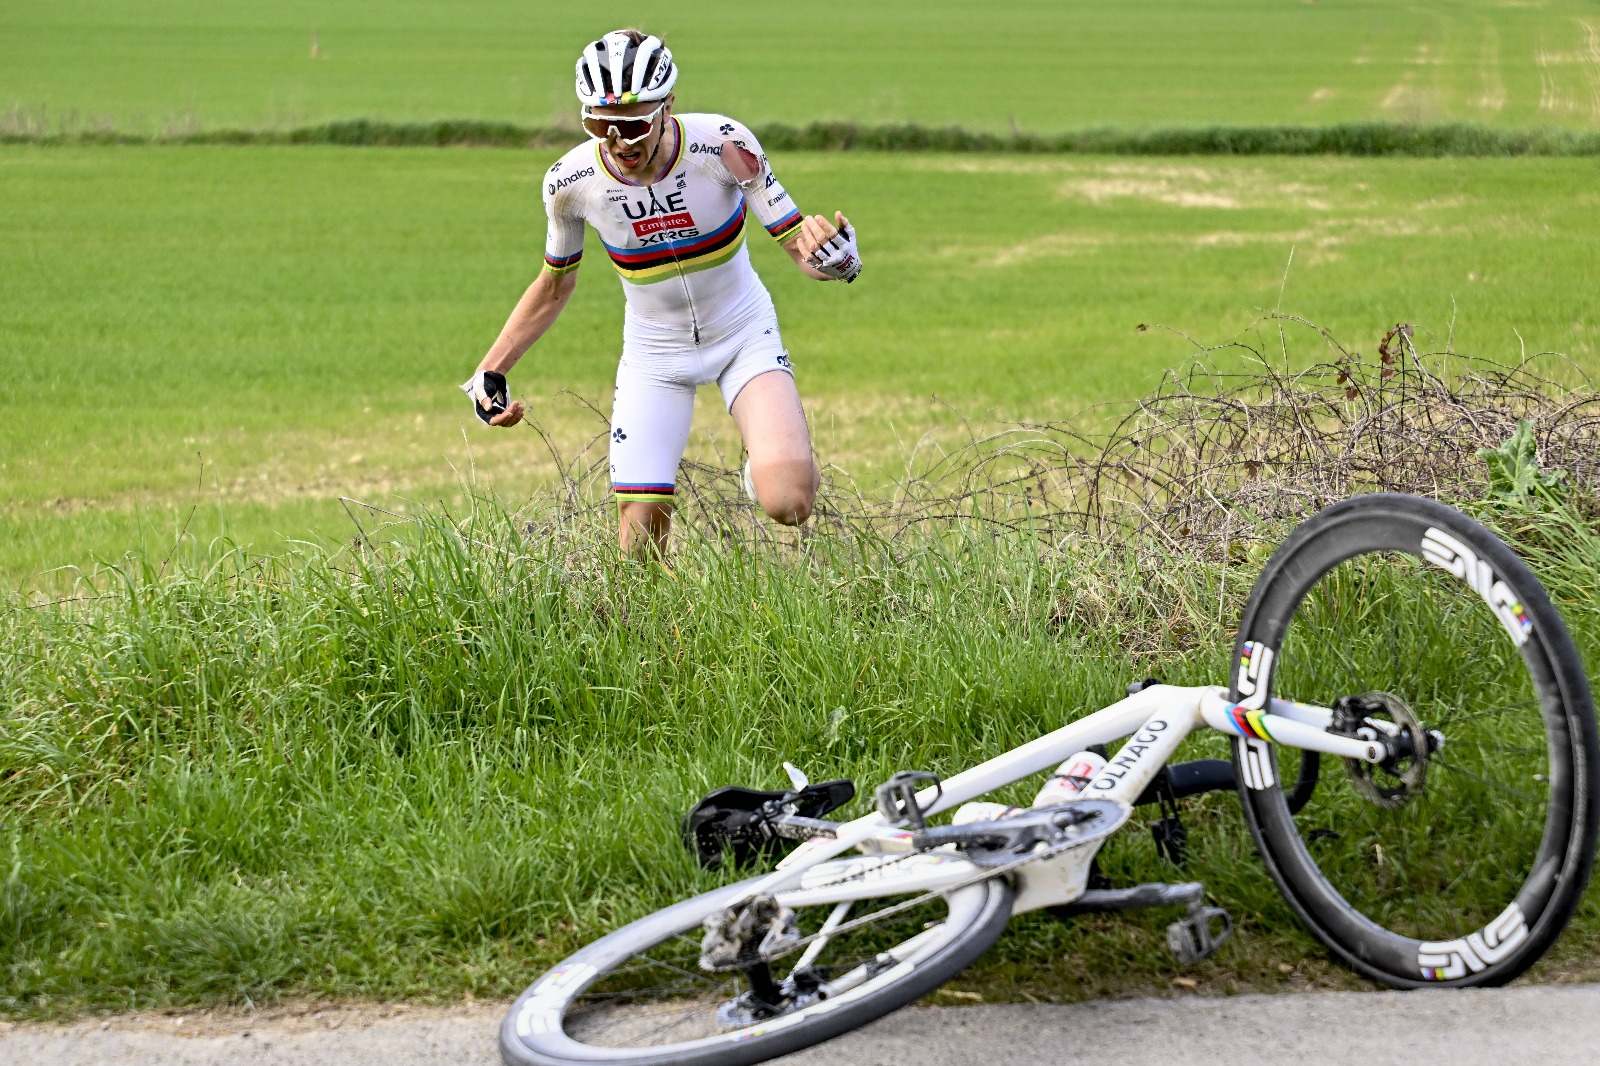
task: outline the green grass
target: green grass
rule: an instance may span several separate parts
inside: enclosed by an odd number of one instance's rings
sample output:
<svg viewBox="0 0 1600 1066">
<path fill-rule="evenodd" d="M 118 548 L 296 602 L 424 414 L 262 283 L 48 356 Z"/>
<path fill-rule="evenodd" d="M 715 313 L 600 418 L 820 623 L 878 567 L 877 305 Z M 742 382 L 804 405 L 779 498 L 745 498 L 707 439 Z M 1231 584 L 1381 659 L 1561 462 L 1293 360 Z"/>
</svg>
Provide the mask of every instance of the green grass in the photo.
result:
<svg viewBox="0 0 1600 1066">
<path fill-rule="evenodd" d="M 1175 683 L 1211 683 L 1225 676 L 1227 643 L 1257 561 L 1225 571 L 1191 560 L 1154 567 L 1086 543 L 1057 551 L 952 525 L 893 542 L 819 538 L 805 557 L 691 541 L 669 573 L 616 560 L 605 521 L 570 523 L 538 509 L 511 521 L 494 507 L 479 507 L 461 528 L 484 547 L 468 547 L 437 515 L 385 546 L 264 559 L 236 553 L 206 570 L 131 564 L 75 603 L 0 613 L 0 1012 L 33 1015 L 191 1003 L 268 1002 L 280 996 L 443 998 L 511 994 L 579 942 L 716 881 L 695 868 L 677 838 L 677 817 L 694 798 L 718 784 L 781 784 L 780 760 L 793 759 L 817 777 L 852 776 L 866 786 L 906 766 L 948 774 L 1118 698 L 1127 679 L 1155 673 Z M 1202 880 L 1242 924 L 1236 944 L 1194 973 L 1212 991 L 1350 983 L 1299 930 L 1254 857 L 1229 795 L 1188 806 L 1195 858 L 1182 876 Z M 1160 939 L 1161 913 L 1059 923 L 1028 917 L 968 979 L 966 987 L 1055 998 L 1159 991 L 1173 971 Z M 1596 547 L 1572 528 L 1539 519 L 1533 559 L 1593 662 L 1600 629 L 1591 587 Z M 1107 853 L 1106 869 L 1127 880 L 1173 878 L 1137 827 Z M 1600 915 L 1589 903 L 1544 972 L 1591 972 Z M 1341 651 L 1375 678 L 1409 666 L 1382 625 L 1366 641 L 1341 631 Z M 1451 660 L 1424 668 L 1437 686 L 1458 680 Z M 1192 754 L 1222 753 L 1215 736 L 1190 742 Z"/>
<path fill-rule="evenodd" d="M 544 227 L 536 182 L 550 154 L 318 148 L 52 148 L 0 147 L 0 292 L 0 571 L 29 586 L 54 584 L 46 569 L 118 555 L 141 540 L 159 557 L 182 529 L 202 546 L 224 533 L 248 545 L 353 531 L 334 499 L 341 493 L 389 505 L 459 496 L 468 477 L 517 498 L 554 473 L 534 433 L 481 431 L 454 387 L 475 364 L 539 262 Z M 764 241 L 751 254 L 776 298 L 824 461 L 881 485 L 929 430 L 948 441 L 962 415 L 977 422 L 1071 418 L 1088 404 L 1131 400 L 1195 350 L 1178 335 L 1137 325 L 1164 324 L 1208 344 L 1238 334 L 1265 308 L 1292 310 L 1331 328 L 1350 347 L 1369 351 L 1395 321 L 1420 323 L 1419 346 L 1511 360 L 1526 351 L 1560 350 L 1590 372 L 1600 366 L 1593 252 L 1600 230 L 1593 160 L 1111 159 L 1006 156 L 780 153 L 775 165 L 807 209 L 845 208 L 860 227 L 868 273 L 850 289 L 806 282 Z M 570 395 L 607 409 L 621 330 L 618 284 L 592 256 L 569 311 L 512 378 L 569 456 L 598 435 L 600 420 Z M 739 448 L 731 424 L 707 396 L 690 454 L 735 465 Z M 1320 358 L 1320 348 L 1300 341 L 1294 359 Z"/>
<path fill-rule="evenodd" d="M 629 20 L 667 36 L 684 70 L 680 91 L 686 106 L 730 112 L 746 121 L 905 122 L 1047 132 L 1101 125 L 1319 124 L 1380 119 L 1413 122 L 1464 121 L 1516 126 L 1593 127 L 1600 123 L 1600 19 L 1591 3 L 1563 0 L 1524 7 L 1477 0 L 1401 7 L 1375 0 L 1283 4 L 1261 0 L 1104 4 L 1031 1 L 977 9 L 955 0 L 755 6 L 718 0 L 664 13 L 659 4 L 620 3 L 597 12 L 575 5 L 494 1 L 444 5 L 408 0 L 382 5 L 292 2 L 265 6 L 162 0 L 130 7 L 99 0 L 62 0 L 0 11 L 0 109 L 19 108 L 17 120 L 142 130 L 295 125 L 362 116 L 395 120 L 462 118 L 545 124 L 573 116 L 571 69 L 582 42 Z M 314 32 L 322 58 L 310 56 Z"/>
</svg>

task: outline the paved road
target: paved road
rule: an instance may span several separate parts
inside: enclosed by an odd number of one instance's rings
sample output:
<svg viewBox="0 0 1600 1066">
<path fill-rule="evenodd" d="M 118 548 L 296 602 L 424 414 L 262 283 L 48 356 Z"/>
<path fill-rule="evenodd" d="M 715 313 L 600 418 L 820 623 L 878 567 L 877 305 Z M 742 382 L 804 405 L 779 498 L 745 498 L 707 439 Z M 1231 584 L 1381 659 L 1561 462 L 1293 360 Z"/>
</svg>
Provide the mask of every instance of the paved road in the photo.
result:
<svg viewBox="0 0 1600 1066">
<path fill-rule="evenodd" d="M 1068 1064 L 1226 1066 L 1339 1064 L 1386 1066 L 1447 1063 L 1451 1066 L 1575 1066 L 1600 1062 L 1600 984 L 1457 992 L 1353 993 L 1142 1000 L 1062 1006 L 912 1007 L 844 1039 L 779 1061 L 791 1066 L 1064 1066 Z M 253 1066 L 496 1066 L 495 1033 L 504 1004 L 479 1004 L 447 1009 L 386 1008 L 274 1011 L 252 1016 L 145 1015 L 61 1025 L 0 1023 L 0 1062 L 36 1066 L 207 1066 L 247 1062 Z"/>
</svg>

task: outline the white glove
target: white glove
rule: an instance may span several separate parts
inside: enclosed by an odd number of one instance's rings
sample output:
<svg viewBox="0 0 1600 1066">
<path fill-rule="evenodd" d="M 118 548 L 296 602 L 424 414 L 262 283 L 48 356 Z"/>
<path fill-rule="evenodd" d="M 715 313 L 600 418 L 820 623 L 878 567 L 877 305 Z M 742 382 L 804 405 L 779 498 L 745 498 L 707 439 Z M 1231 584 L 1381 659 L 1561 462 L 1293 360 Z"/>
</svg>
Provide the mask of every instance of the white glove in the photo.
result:
<svg viewBox="0 0 1600 1066">
<path fill-rule="evenodd" d="M 850 283 L 861 273 L 862 267 L 852 229 L 847 225 L 832 238 L 820 246 L 810 259 L 810 265 L 819 272 L 830 278 Z"/>
<path fill-rule="evenodd" d="M 487 425 L 491 418 L 506 411 L 510 403 L 508 385 L 504 375 L 494 371 L 479 371 L 459 387 L 472 399 L 474 412 Z M 485 408 L 484 401 L 489 402 L 489 407 Z"/>
</svg>

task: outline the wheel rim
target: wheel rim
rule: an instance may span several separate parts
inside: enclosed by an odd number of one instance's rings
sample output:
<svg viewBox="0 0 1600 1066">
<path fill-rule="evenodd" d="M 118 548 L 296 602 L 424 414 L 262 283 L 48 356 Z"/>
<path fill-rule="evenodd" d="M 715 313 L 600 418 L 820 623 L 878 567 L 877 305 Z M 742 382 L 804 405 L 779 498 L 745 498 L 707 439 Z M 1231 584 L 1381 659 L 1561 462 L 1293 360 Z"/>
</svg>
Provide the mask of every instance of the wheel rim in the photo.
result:
<svg viewBox="0 0 1600 1066">
<path fill-rule="evenodd" d="M 978 918 L 988 898 L 991 886 L 975 885 L 831 938 L 820 953 L 796 950 L 770 965 L 770 982 L 788 992 L 810 991 L 781 1004 L 777 1014 L 739 1013 L 733 1006 L 749 1011 L 750 979 L 740 972 L 705 973 L 698 968 L 701 921 L 738 895 L 737 887 L 697 908 L 679 907 L 646 920 L 655 924 L 641 937 L 634 926 L 611 935 L 572 957 L 535 986 L 511 1015 L 522 1043 L 547 1057 L 568 1061 L 641 1061 L 743 1043 L 831 1015 L 905 977 L 921 963 L 951 946 Z M 801 934 L 816 933 L 836 908 L 825 905 L 795 908 Z M 888 896 L 855 902 L 852 917 L 862 917 L 907 898 Z"/>
<path fill-rule="evenodd" d="M 1246 626 L 1276 652 L 1269 681 L 1274 696 L 1322 706 L 1375 690 L 1396 695 L 1424 724 L 1444 734 L 1445 747 L 1427 760 L 1425 783 L 1406 802 L 1392 809 L 1376 805 L 1337 758 L 1323 756 L 1311 798 L 1292 815 L 1286 802 L 1303 772 L 1299 750 L 1274 749 L 1277 785 L 1245 792 L 1270 863 L 1291 902 L 1317 935 L 1358 968 L 1401 983 L 1487 979 L 1526 943 L 1573 863 L 1575 771 L 1569 713 L 1546 646 L 1552 610 L 1504 546 L 1472 542 L 1494 575 L 1513 584 L 1526 639 L 1519 645 L 1507 625 L 1516 612 L 1493 609 L 1477 584 L 1424 557 L 1419 548 L 1433 521 L 1393 515 L 1354 517 L 1334 534 L 1313 539 L 1279 569 L 1282 587 L 1263 597 Z M 1538 625 L 1526 616 L 1543 605 Z"/>
</svg>

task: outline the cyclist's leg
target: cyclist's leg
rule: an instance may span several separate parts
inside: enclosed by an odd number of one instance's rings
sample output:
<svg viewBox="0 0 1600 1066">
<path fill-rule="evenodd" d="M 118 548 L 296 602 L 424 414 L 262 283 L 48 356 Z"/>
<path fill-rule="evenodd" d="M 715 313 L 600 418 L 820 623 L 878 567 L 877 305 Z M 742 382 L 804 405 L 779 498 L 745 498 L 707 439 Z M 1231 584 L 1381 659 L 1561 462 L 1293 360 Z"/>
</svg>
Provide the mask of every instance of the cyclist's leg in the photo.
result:
<svg viewBox="0 0 1600 1066">
<path fill-rule="evenodd" d="M 774 315 L 750 331 L 751 337 L 721 376 L 718 383 L 749 453 L 752 479 L 759 504 L 774 521 L 790 525 L 803 524 L 811 514 L 820 479 L 813 457 L 809 429 Z"/>
<path fill-rule="evenodd" d="M 619 544 L 623 553 L 636 556 L 664 551 L 670 528 L 677 469 L 687 442 L 692 418 L 695 388 L 692 384 L 662 379 L 633 364 L 626 355 L 619 367 L 611 421 L 610 468 L 613 490 L 619 504 Z"/>
<path fill-rule="evenodd" d="M 773 521 L 796 526 L 807 521 L 812 511 L 821 477 L 812 456 L 811 442 L 801 402 L 792 375 L 781 371 L 768 371 L 753 379 L 741 390 L 730 411 L 742 435 L 750 458 L 751 474 L 758 502 Z"/>
<path fill-rule="evenodd" d="M 670 530 L 673 504 L 665 502 L 619 501 L 619 549 L 626 556 L 640 558 L 664 554 Z"/>
</svg>

